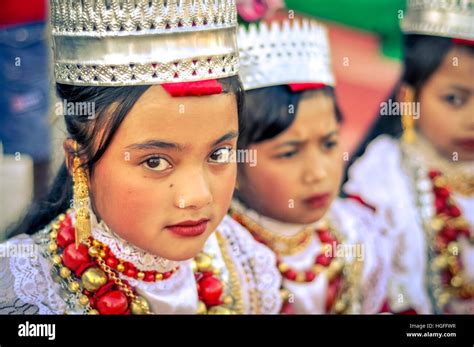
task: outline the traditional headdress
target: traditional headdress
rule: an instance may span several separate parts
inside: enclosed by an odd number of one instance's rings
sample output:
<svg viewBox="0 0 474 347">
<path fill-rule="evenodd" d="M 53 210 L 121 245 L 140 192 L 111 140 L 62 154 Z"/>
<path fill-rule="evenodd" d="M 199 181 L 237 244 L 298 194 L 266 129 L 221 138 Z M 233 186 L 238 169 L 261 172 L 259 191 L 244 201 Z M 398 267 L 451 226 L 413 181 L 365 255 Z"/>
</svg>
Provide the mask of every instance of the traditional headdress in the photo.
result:
<svg viewBox="0 0 474 347">
<path fill-rule="evenodd" d="M 238 74 L 238 52 L 236 42 L 236 32 L 237 20 L 235 0 L 51 0 L 51 16 L 54 57 L 54 74 L 58 83 L 86 86 L 123 86 L 157 84 L 209 80 L 227 77 Z"/>
<path fill-rule="evenodd" d="M 474 41 L 474 0 L 407 0 L 407 6 L 406 13 L 401 23 L 402 31 L 406 34 L 417 34 L 446 37 Z"/>
<path fill-rule="evenodd" d="M 306 19 L 302 21 L 296 20 L 286 20 L 281 23 L 273 22 L 269 27 L 266 23 L 254 24 L 249 24 L 248 28 L 240 25 L 238 39 L 240 58 L 240 74 L 245 90 L 254 89 L 278 85 L 289 85 L 293 90 L 310 89 L 320 86 L 334 86 L 334 78 L 331 68 L 329 45 L 326 28 L 312 20 Z"/>
</svg>

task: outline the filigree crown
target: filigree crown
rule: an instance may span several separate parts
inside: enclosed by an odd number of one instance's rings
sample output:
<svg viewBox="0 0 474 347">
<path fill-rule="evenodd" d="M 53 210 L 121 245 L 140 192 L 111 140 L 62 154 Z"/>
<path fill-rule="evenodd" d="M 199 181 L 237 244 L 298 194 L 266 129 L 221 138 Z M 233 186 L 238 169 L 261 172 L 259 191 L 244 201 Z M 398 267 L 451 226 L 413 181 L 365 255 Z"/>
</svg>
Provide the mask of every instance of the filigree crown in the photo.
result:
<svg viewBox="0 0 474 347">
<path fill-rule="evenodd" d="M 194 81 L 227 77 L 238 73 L 239 60 L 236 41 L 237 15 L 235 0 L 50 0 L 55 77 L 58 83 L 91 86 L 114 86 L 156 84 Z"/>
<path fill-rule="evenodd" d="M 457 38 L 461 39 L 474 40 L 474 0 L 407 0 L 407 7 L 405 15 L 401 22 L 402 31 L 407 34 L 417 34 Z"/>
<path fill-rule="evenodd" d="M 259 26 L 251 23 L 248 28 L 240 26 L 238 36 L 238 40 L 240 59 L 240 74 L 245 90 L 294 83 L 322 83 L 330 86 L 334 86 L 334 78 L 331 67 L 330 52 L 326 28 L 313 20 L 303 19 L 305 20 L 286 20 L 281 23 L 274 22 L 269 26 L 263 22 Z"/>
</svg>

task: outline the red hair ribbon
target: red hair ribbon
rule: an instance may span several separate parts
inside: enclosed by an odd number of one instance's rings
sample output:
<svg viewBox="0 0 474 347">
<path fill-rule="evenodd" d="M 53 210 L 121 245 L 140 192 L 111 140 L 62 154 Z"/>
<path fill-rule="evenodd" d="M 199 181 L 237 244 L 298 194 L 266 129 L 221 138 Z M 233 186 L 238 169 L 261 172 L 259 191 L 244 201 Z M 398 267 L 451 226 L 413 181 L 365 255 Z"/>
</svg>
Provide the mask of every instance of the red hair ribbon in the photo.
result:
<svg viewBox="0 0 474 347">
<path fill-rule="evenodd" d="M 221 94 L 223 89 L 221 84 L 215 79 L 210 80 L 188 82 L 166 83 L 161 85 L 170 95 L 174 97 L 191 96 L 201 96 L 217 94 Z"/>
<path fill-rule="evenodd" d="M 320 89 L 326 86 L 326 84 L 322 83 L 291 83 L 293 84 L 288 84 L 288 85 L 293 92 L 304 91 L 302 90 Z"/>
<path fill-rule="evenodd" d="M 463 39 L 457 38 L 452 38 L 452 42 L 456 45 L 474 45 L 474 40 Z"/>
</svg>

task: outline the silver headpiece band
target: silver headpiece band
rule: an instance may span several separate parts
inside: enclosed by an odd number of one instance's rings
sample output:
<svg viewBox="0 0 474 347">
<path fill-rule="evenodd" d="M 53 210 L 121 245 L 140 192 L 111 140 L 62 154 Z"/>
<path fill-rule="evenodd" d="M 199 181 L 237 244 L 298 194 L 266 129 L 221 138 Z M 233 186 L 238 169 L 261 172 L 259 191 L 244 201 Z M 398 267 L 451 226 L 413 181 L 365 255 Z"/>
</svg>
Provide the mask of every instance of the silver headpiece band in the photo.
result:
<svg viewBox="0 0 474 347">
<path fill-rule="evenodd" d="M 156 84 L 195 81 L 227 77 L 237 74 L 239 62 L 236 40 L 237 16 L 235 0 L 51 0 L 51 15 L 55 76 L 58 83 L 88 86 L 118 86 Z"/>
</svg>

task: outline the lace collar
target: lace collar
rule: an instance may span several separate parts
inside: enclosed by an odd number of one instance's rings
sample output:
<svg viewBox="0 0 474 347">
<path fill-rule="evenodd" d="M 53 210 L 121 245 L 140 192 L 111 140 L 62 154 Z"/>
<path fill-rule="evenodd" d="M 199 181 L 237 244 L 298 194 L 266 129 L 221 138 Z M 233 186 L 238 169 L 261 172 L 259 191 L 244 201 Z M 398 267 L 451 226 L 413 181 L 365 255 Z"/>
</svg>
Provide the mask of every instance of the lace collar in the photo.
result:
<svg viewBox="0 0 474 347">
<path fill-rule="evenodd" d="M 325 218 L 310 224 L 298 224 L 288 223 L 282 222 L 272 218 L 264 216 L 252 209 L 247 207 L 239 201 L 235 199 L 233 199 L 231 204 L 231 208 L 240 213 L 245 215 L 252 220 L 265 229 L 277 235 L 286 237 L 290 237 L 295 235 L 302 231 L 310 226 L 314 226 L 315 230 L 319 226 L 324 223 Z"/>
<path fill-rule="evenodd" d="M 439 170 L 444 176 L 451 177 L 461 174 L 472 179 L 474 178 L 474 161 L 462 161 L 449 160 L 441 155 L 425 137 L 418 132 L 414 143 L 408 144 L 401 142 L 402 150 L 413 160 L 417 162 L 421 167 Z"/>
<path fill-rule="evenodd" d="M 150 271 L 167 272 L 178 266 L 182 262 L 167 259 L 150 253 L 135 246 L 118 235 L 107 226 L 103 220 L 99 222 L 93 212 L 91 211 L 92 236 L 99 241 L 107 245 L 112 251 L 116 257 L 132 263 L 134 266 L 143 271 Z"/>
</svg>

